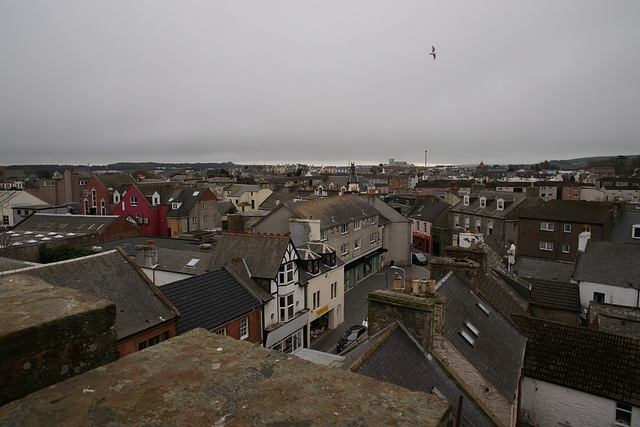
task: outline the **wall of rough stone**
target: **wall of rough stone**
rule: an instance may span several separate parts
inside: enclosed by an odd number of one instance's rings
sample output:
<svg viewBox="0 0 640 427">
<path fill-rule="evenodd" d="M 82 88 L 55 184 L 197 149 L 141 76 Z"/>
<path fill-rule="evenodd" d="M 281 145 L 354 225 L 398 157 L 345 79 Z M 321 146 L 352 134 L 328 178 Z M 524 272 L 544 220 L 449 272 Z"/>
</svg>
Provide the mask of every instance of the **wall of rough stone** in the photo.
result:
<svg viewBox="0 0 640 427">
<path fill-rule="evenodd" d="M 368 318 L 369 336 L 373 335 L 398 319 L 416 339 L 425 350 L 431 350 L 434 334 L 440 332 L 444 324 L 444 303 L 446 298 L 440 295 L 419 294 L 407 293 L 403 291 L 377 290 L 368 293 Z"/>
<path fill-rule="evenodd" d="M 111 362 L 117 359 L 117 338 L 114 326 L 116 313 L 115 304 L 68 288 L 53 287 L 40 279 L 26 275 L 0 277 L 0 406 L 33 392 Z"/>
</svg>

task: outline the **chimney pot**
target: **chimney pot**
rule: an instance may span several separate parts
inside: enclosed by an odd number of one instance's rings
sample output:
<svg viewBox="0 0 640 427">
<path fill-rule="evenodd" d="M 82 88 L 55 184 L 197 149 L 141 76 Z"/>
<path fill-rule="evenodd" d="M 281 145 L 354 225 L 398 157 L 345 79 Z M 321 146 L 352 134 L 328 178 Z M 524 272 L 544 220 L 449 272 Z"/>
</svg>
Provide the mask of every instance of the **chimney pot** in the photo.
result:
<svg viewBox="0 0 640 427">
<path fill-rule="evenodd" d="M 394 291 L 401 291 L 402 289 L 402 280 L 400 274 L 396 272 L 394 275 Z"/>
</svg>

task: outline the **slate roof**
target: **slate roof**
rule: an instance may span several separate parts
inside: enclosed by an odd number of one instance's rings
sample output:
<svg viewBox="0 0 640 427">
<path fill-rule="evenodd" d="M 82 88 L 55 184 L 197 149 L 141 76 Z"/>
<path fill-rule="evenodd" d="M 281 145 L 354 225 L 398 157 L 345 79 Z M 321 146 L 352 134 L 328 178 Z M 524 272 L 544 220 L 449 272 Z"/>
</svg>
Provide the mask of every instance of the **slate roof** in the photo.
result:
<svg viewBox="0 0 640 427">
<path fill-rule="evenodd" d="M 113 250 L 95 255 L 18 270 L 22 274 L 26 274 L 37 277 L 54 286 L 71 288 L 115 303 L 117 312 L 115 326 L 118 340 L 122 340 L 138 333 L 176 318 L 178 314 L 174 308 L 124 252 L 119 250 Z M 17 272 L 5 272 L 7 276 Z"/>
<path fill-rule="evenodd" d="M 226 216 L 230 209 L 235 207 L 231 201 L 220 201 L 216 203 L 216 208 L 218 213 L 222 216 Z"/>
<path fill-rule="evenodd" d="M 420 391 L 431 393 L 434 387 L 452 404 L 453 424 L 456 424 L 457 409 L 459 397 L 463 397 L 461 421 L 460 425 L 464 427 L 487 427 L 494 426 L 489 417 L 473 403 L 465 392 L 460 389 L 461 385 L 454 381 L 450 373 L 429 352 L 425 351 L 406 329 L 401 322 L 396 321 L 366 340 L 360 346 L 349 353 L 341 368 L 382 381 L 398 385 L 413 391 Z"/>
<path fill-rule="evenodd" d="M 589 328 L 634 338 L 640 339 L 640 308 L 603 303 L 598 303 L 591 300 L 587 314 Z"/>
<path fill-rule="evenodd" d="M 205 273 L 213 255 L 211 251 L 206 251 L 186 250 L 167 248 L 155 246 L 157 253 L 157 265 L 156 270 L 172 272 L 184 274 L 195 275 Z M 140 250 L 134 258 L 135 263 L 141 267 L 145 267 L 145 257 L 144 250 Z M 187 265 L 191 262 L 194 265 Z"/>
<path fill-rule="evenodd" d="M 223 268 L 196 276 L 164 285 L 160 290 L 178 310 L 181 314 L 177 327 L 178 334 L 182 334 L 197 328 L 212 330 L 222 326 L 238 318 L 246 315 L 262 307 L 262 302 Z"/>
<path fill-rule="evenodd" d="M 579 288 L 577 284 L 565 282 L 543 280 L 539 279 L 528 279 L 532 286 L 530 299 L 530 303 L 539 307 L 569 312 L 579 314 L 581 310 Z"/>
<path fill-rule="evenodd" d="M 510 402 L 514 401 L 518 388 L 520 373 L 523 361 L 526 338 L 486 300 L 471 289 L 468 284 L 455 273 L 450 273 L 438 282 L 437 289 L 438 293 L 447 297 L 445 324 L 446 328 L 445 337 L 498 391 L 503 396 Z M 470 345 L 460 332 L 464 331 L 474 337 L 472 330 L 464 324 L 469 321 L 478 332 L 474 344 Z"/>
<path fill-rule="evenodd" d="M 351 194 L 349 195 L 319 198 L 320 199 L 284 204 L 283 207 L 289 210 L 298 217 L 304 219 L 312 218 L 321 221 L 321 228 L 326 228 L 354 221 L 356 219 L 362 219 L 381 214 L 376 208 L 361 199 L 358 195 Z"/>
<path fill-rule="evenodd" d="M 640 290 L 640 245 L 600 241 L 589 240 L 584 253 L 582 253 L 577 262 L 576 272 L 574 276 L 575 280 L 622 287 L 632 287 Z"/>
<path fill-rule="evenodd" d="M 438 217 L 447 211 L 449 207 L 448 203 L 441 202 L 437 202 L 421 200 L 415 203 L 407 213 L 406 215 L 410 218 L 419 220 L 426 221 L 433 223 Z"/>
<path fill-rule="evenodd" d="M 617 401 L 640 407 L 640 340 L 546 320 L 521 316 L 517 316 L 516 321 L 528 339 L 524 367 L 526 376 Z"/>
<path fill-rule="evenodd" d="M 244 193 L 249 192 L 257 192 L 260 190 L 260 186 L 256 184 L 232 184 L 223 190 L 228 193 L 227 197 L 241 197 Z"/>
<path fill-rule="evenodd" d="M 634 224 L 640 226 L 640 210 L 624 210 L 620 212 L 618 220 L 613 224 L 609 235 L 608 240 L 623 243 L 627 243 L 640 244 L 640 240 L 632 238 L 632 228 Z"/>
<path fill-rule="evenodd" d="M 29 231 L 52 232 L 77 233 L 102 233 L 108 229 L 112 224 L 121 218 L 115 215 L 110 216 L 88 215 L 54 214 L 36 213 L 26 218 L 14 227 L 13 231 Z"/>
<path fill-rule="evenodd" d="M 36 264 L 35 263 L 18 260 L 12 259 L 10 258 L 0 257 L 0 272 L 16 270 L 16 269 L 25 268 Z"/>
<path fill-rule="evenodd" d="M 470 195 L 469 206 L 464 206 L 464 199 L 450 209 L 450 211 L 454 212 L 498 218 L 513 219 L 517 218 L 519 211 L 537 205 L 542 204 L 542 199 L 538 198 L 530 198 L 522 193 L 517 193 L 494 191 L 484 190 Z M 500 198 L 504 201 L 504 209 L 500 210 L 496 207 Z M 480 197 L 486 197 L 486 206 L 481 208 L 480 203 Z"/>
<path fill-rule="evenodd" d="M 548 220 L 587 224 L 606 224 L 611 218 L 612 202 L 581 201 L 577 200 L 564 200 L 554 199 L 546 202 L 541 206 L 525 210 L 520 213 L 520 218 Z"/>
<path fill-rule="evenodd" d="M 103 187 L 109 191 L 113 190 L 118 191 L 121 195 L 126 191 L 128 191 L 131 186 L 136 184 L 136 180 L 130 175 L 126 174 L 98 174 L 93 176 L 103 185 Z"/>
<path fill-rule="evenodd" d="M 150 205 L 153 203 L 152 196 L 157 192 L 160 197 L 160 204 L 166 204 L 171 195 L 179 186 L 179 184 L 174 182 L 162 182 L 158 183 L 141 183 L 135 184 L 138 190 L 145 198 Z"/>
<path fill-rule="evenodd" d="M 513 269 L 519 276 L 528 280 L 531 279 L 537 279 L 555 281 L 570 282 L 574 266 L 573 264 L 558 262 L 521 257 L 517 257 Z"/>
<path fill-rule="evenodd" d="M 221 268 L 228 262 L 241 258 L 245 260 L 250 270 L 252 277 L 271 280 L 275 278 L 278 272 L 287 248 L 290 243 L 290 238 L 287 236 L 275 236 L 224 233 L 217 242 L 209 268 L 209 270 L 215 270 Z"/>
</svg>

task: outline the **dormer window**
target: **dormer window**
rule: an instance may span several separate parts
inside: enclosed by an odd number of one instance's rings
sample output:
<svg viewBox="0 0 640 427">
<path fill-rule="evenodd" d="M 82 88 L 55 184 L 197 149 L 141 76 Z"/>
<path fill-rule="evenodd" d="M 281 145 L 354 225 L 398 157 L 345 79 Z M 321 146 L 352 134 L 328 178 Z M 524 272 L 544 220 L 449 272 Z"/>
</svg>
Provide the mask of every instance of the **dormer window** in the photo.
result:
<svg viewBox="0 0 640 427">
<path fill-rule="evenodd" d="M 632 226 L 632 238 L 635 239 L 640 239 L 640 224 L 636 224 Z"/>
<path fill-rule="evenodd" d="M 336 264 L 336 253 L 334 252 L 331 252 L 320 255 L 322 256 L 323 263 L 328 266 L 335 266 Z"/>
<path fill-rule="evenodd" d="M 116 190 L 113 194 L 114 204 L 118 204 L 120 202 L 121 198 L 121 197 L 120 193 Z"/>
<path fill-rule="evenodd" d="M 486 206 L 486 200 L 487 202 L 486 196 L 485 198 L 484 196 L 480 198 L 480 207 L 485 208 Z"/>
<path fill-rule="evenodd" d="M 467 195 L 465 195 L 463 199 L 463 205 L 465 206 L 469 206 L 470 201 L 470 197 Z"/>
<path fill-rule="evenodd" d="M 500 210 L 504 210 L 504 199 L 498 199 L 497 202 L 497 209 Z"/>
<path fill-rule="evenodd" d="M 314 274 L 318 274 L 319 272 L 319 262 L 318 258 L 313 260 L 308 260 L 306 263 L 306 268 L 309 273 Z"/>
<path fill-rule="evenodd" d="M 152 204 L 153 206 L 157 206 L 160 205 L 160 197 L 159 193 L 155 192 L 152 197 Z"/>
</svg>

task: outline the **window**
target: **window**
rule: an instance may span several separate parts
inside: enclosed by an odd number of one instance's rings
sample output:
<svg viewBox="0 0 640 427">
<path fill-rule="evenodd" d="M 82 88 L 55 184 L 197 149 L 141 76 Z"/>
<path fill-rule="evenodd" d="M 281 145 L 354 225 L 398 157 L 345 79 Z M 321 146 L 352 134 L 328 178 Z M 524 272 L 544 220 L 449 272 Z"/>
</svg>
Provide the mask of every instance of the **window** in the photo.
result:
<svg viewBox="0 0 640 427">
<path fill-rule="evenodd" d="M 96 190 L 94 189 L 91 190 L 91 195 L 92 207 L 95 208 L 97 207 L 97 199 Z"/>
<path fill-rule="evenodd" d="M 640 239 L 640 224 L 636 224 L 638 225 L 633 225 L 632 232 L 632 238 L 635 239 Z"/>
<path fill-rule="evenodd" d="M 227 335 L 227 332 L 226 327 L 221 329 L 216 332 L 217 335 Z"/>
<path fill-rule="evenodd" d="M 485 208 L 486 206 L 486 196 L 485 198 L 484 196 L 480 198 L 480 207 Z"/>
<path fill-rule="evenodd" d="M 327 239 L 326 230 L 327 229 L 324 229 L 320 230 L 320 240 L 322 240 L 322 241 Z"/>
<path fill-rule="evenodd" d="M 470 230 L 470 219 L 469 217 L 465 217 L 464 220 L 464 229 L 466 230 Z"/>
<path fill-rule="evenodd" d="M 121 196 L 120 198 L 120 193 L 117 191 L 115 191 L 113 195 L 114 203 L 114 204 L 118 204 L 120 202 Z"/>
<path fill-rule="evenodd" d="M 361 239 L 356 239 L 354 243 L 354 250 L 359 250 L 361 247 Z"/>
<path fill-rule="evenodd" d="M 551 251 L 553 250 L 553 242 L 548 242 L 540 241 L 539 248 L 540 250 Z"/>
<path fill-rule="evenodd" d="M 130 199 L 130 205 L 133 206 L 137 206 L 137 196 L 131 196 Z"/>
<path fill-rule="evenodd" d="M 458 227 L 459 226 L 459 222 L 460 220 L 459 215 L 455 214 L 457 215 L 454 215 L 454 227 Z"/>
<path fill-rule="evenodd" d="M 504 210 L 504 199 L 498 199 L 497 202 L 497 209 L 500 210 Z"/>
<path fill-rule="evenodd" d="M 373 216 L 372 218 L 371 216 L 370 223 L 371 224 L 375 224 L 375 216 Z"/>
<path fill-rule="evenodd" d="M 476 227 L 475 231 L 478 233 L 480 233 L 481 229 L 481 221 L 480 219 L 476 219 Z"/>
<path fill-rule="evenodd" d="M 9 225 L 9 216 L 7 215 L 3 215 L 3 225 Z"/>
<path fill-rule="evenodd" d="M 207 203 L 203 202 L 202 205 L 202 209 L 205 210 L 207 209 Z"/>
<path fill-rule="evenodd" d="M 207 215 L 203 215 L 202 219 L 205 224 L 207 221 Z"/>
<path fill-rule="evenodd" d="M 337 294 L 337 282 L 333 282 L 331 285 L 331 299 L 332 299 L 336 298 Z"/>
<path fill-rule="evenodd" d="M 553 223 L 545 222 L 541 222 L 540 225 L 540 230 L 547 231 L 553 231 L 554 229 L 554 225 Z"/>
<path fill-rule="evenodd" d="M 568 244 L 563 244 L 562 247 L 562 252 L 565 253 L 569 253 L 570 251 L 570 245 Z"/>
<path fill-rule="evenodd" d="M 594 292 L 593 296 L 593 300 L 594 302 L 605 303 L 605 294 L 600 292 Z"/>
<path fill-rule="evenodd" d="M 278 284 L 282 285 L 283 284 L 288 284 L 294 281 L 294 262 L 289 262 L 280 266 L 278 277 Z"/>
<path fill-rule="evenodd" d="M 105 216 L 106 214 L 106 205 L 104 200 L 101 200 L 101 211 L 100 215 Z"/>
<path fill-rule="evenodd" d="M 493 221 L 488 221 L 488 235 L 492 235 L 493 233 L 493 228 L 494 224 Z"/>
<path fill-rule="evenodd" d="M 312 309 L 314 310 L 320 306 L 320 291 L 318 291 L 313 293 L 313 305 Z"/>
<path fill-rule="evenodd" d="M 627 426 L 631 426 L 632 416 L 632 406 L 628 404 L 620 402 L 616 402 L 616 410 L 615 423 L 618 425 Z"/>
<path fill-rule="evenodd" d="M 348 224 L 342 224 L 341 227 L 341 233 L 344 234 L 348 233 Z"/>
<path fill-rule="evenodd" d="M 354 222 L 354 230 L 360 229 L 361 227 L 361 221 L 358 219 L 357 218 Z"/>
<path fill-rule="evenodd" d="M 564 233 L 570 233 L 571 231 L 571 224 L 564 224 L 563 229 Z"/>
<path fill-rule="evenodd" d="M 463 199 L 463 205 L 465 206 L 469 206 L 470 198 L 468 195 L 465 195 Z"/>
<path fill-rule="evenodd" d="M 293 294 L 288 295 L 279 297 L 279 322 L 287 322 L 293 318 L 294 311 L 294 300 Z"/>
<path fill-rule="evenodd" d="M 249 324 L 248 317 L 246 317 L 240 320 L 240 338 L 241 340 L 245 339 L 249 337 Z"/>
<path fill-rule="evenodd" d="M 197 217 L 192 217 L 192 224 L 197 224 Z"/>
<path fill-rule="evenodd" d="M 370 242 L 371 244 L 375 243 L 376 239 L 376 235 L 375 233 L 371 233 L 370 236 Z"/>
<path fill-rule="evenodd" d="M 341 246 L 341 255 L 344 255 L 348 253 L 349 251 L 349 244 L 347 243 L 342 245 Z"/>
</svg>

